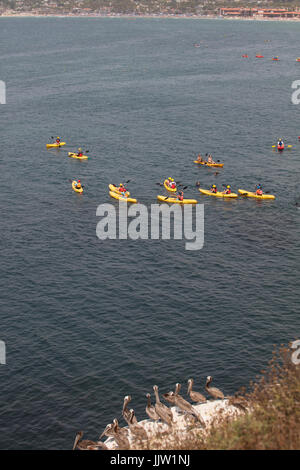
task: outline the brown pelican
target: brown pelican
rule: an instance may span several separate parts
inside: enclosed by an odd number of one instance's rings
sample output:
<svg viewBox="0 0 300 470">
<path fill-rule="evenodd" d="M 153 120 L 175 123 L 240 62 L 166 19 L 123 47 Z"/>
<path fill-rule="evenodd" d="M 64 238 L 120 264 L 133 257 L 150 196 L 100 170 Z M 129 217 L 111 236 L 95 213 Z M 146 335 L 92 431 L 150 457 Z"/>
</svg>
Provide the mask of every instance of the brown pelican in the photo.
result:
<svg viewBox="0 0 300 470">
<path fill-rule="evenodd" d="M 188 388 L 187 392 L 189 395 L 192 401 L 198 403 L 207 401 L 205 396 L 198 392 L 193 391 L 192 389 L 194 382 L 194 381 L 192 378 L 188 380 Z"/>
<path fill-rule="evenodd" d="M 128 434 L 128 428 L 120 428 L 119 425 L 117 418 L 116 417 L 113 421 L 113 431 L 115 435 L 115 433 L 125 436 L 129 435 Z"/>
<path fill-rule="evenodd" d="M 128 438 L 127 439 L 128 433 L 128 429 L 123 428 L 119 428 L 117 419 L 113 419 L 113 437 L 115 440 L 117 444 L 120 449 L 130 449 L 130 444 Z"/>
<path fill-rule="evenodd" d="M 130 412 L 127 407 L 128 404 L 131 400 L 131 396 L 129 395 L 124 397 L 124 400 L 122 412 L 123 417 L 127 423 L 128 425 L 131 417 L 131 416 Z M 135 416 L 134 415 L 133 422 L 133 423 L 137 423 L 137 420 Z"/>
<path fill-rule="evenodd" d="M 146 440 L 148 439 L 148 437 L 147 433 L 143 427 L 135 422 L 134 423 L 135 413 L 133 409 L 130 409 L 130 412 L 131 416 L 129 422 L 129 428 L 131 432 L 134 436 L 136 438 Z"/>
<path fill-rule="evenodd" d="M 155 408 L 151 403 L 151 395 L 148 393 L 146 394 L 147 400 L 146 412 L 150 419 L 156 420 L 160 419 L 158 415 L 155 410 Z"/>
<path fill-rule="evenodd" d="M 162 395 L 165 400 L 174 405 L 175 405 L 175 396 L 174 392 L 171 391 Z"/>
<path fill-rule="evenodd" d="M 179 392 L 181 388 L 181 384 L 177 383 L 175 389 L 174 397 L 175 401 L 175 405 L 184 411 L 195 416 L 201 424 L 202 426 L 206 426 L 204 421 L 200 414 L 196 411 L 194 407 L 180 395 L 179 396 Z"/>
<path fill-rule="evenodd" d="M 107 449 L 106 445 L 104 443 L 100 442 L 96 442 L 89 440 L 82 440 L 83 434 L 82 430 L 76 435 L 73 447 L 73 450 L 77 449 L 82 450 L 99 450 L 99 448 L 106 449 Z"/>
<path fill-rule="evenodd" d="M 213 380 L 212 376 L 208 376 L 207 379 L 205 387 L 206 390 L 212 397 L 218 399 L 216 398 L 224 399 L 224 395 L 219 389 L 214 387 L 210 387 L 209 385 L 212 381 Z"/>
<path fill-rule="evenodd" d="M 113 424 L 108 424 L 102 433 L 99 437 L 98 441 L 100 441 L 100 440 L 103 436 L 112 437 L 114 433 L 113 428 Z"/>
<path fill-rule="evenodd" d="M 173 421 L 173 417 L 172 412 L 168 407 L 160 402 L 158 391 L 158 386 L 154 384 L 153 388 L 155 395 L 156 399 L 155 410 L 160 419 L 165 422 L 169 425 L 172 425 Z"/>
</svg>

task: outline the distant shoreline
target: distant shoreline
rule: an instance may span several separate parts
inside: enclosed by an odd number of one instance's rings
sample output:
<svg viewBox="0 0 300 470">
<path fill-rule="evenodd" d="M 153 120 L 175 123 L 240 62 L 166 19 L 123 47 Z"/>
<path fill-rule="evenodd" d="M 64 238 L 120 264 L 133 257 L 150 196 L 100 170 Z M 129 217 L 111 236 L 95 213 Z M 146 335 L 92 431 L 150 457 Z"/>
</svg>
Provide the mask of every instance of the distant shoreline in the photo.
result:
<svg viewBox="0 0 300 470">
<path fill-rule="evenodd" d="M 50 17 L 57 18 L 124 18 L 137 19 L 141 18 L 145 19 L 149 18 L 150 19 L 168 18 L 172 19 L 185 19 L 204 20 L 202 19 L 212 20 L 219 19 L 217 20 L 253 21 L 294 22 L 299 22 L 300 18 L 276 18 L 254 17 L 222 17 L 215 15 L 206 15 L 164 14 L 150 14 L 146 15 L 124 14 L 103 14 L 93 13 L 75 14 L 71 13 L 67 14 L 49 13 L 42 14 L 42 13 L 33 13 L 28 12 L 20 13 L 4 13 L 0 14 L 0 18 L 33 18 L 31 17 L 42 18 Z"/>
</svg>

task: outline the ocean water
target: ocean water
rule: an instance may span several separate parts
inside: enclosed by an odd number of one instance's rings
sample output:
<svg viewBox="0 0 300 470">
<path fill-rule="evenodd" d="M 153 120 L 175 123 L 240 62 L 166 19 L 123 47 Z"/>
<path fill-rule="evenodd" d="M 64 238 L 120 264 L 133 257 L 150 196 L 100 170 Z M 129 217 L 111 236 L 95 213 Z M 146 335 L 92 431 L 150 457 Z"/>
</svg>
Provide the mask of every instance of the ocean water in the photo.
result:
<svg viewBox="0 0 300 470">
<path fill-rule="evenodd" d="M 0 449 L 71 449 L 76 431 L 84 429 L 86 438 L 96 439 L 109 421 L 121 415 L 123 397 L 129 393 L 138 419 L 145 418 L 146 395 L 156 383 L 162 393 L 174 388 L 176 382 L 182 383 L 185 394 L 187 378 L 194 377 L 196 390 L 203 391 L 206 375 L 213 375 L 215 385 L 229 395 L 256 378 L 271 357 L 273 346 L 299 337 L 299 211 L 294 203 L 299 199 L 299 107 L 291 104 L 292 82 L 300 78 L 300 65 L 294 61 L 299 54 L 300 29 L 298 23 L 177 19 L 75 18 L 0 18 L 0 77 L 7 85 L 7 105 L 1 105 L 1 190 L 0 339 L 6 343 L 7 363 L 0 366 L 1 387 L 0 404 Z M 169 175 L 189 186 L 184 194 L 205 204 L 205 241 L 202 251 L 186 251 L 182 240 L 100 240 L 96 237 L 97 205 L 110 201 L 107 185 L 130 179 L 129 191 L 148 207 L 164 189 L 155 184 Z M 252 189 L 258 182 L 277 197 L 276 201 L 224 200 L 201 196 L 194 185 L 199 180 L 202 186 L 231 184 L 233 189 Z M 192 164 L 198 152 L 209 153 L 226 164 L 219 172 Z M 89 150 L 90 159 L 82 162 L 67 158 L 67 152 L 80 146 Z M 69 145 L 59 150 L 45 150 L 52 136 L 60 136 Z M 72 192 L 69 179 L 80 178 L 86 187 L 82 197 Z M 280 154 L 271 149 L 280 136 L 294 148 Z M 277 63 L 270 60 L 275 54 L 282 59 Z M 263 54 L 266 59 L 255 59 L 255 54 Z M 240 58 L 246 52 L 250 59 Z"/>
</svg>

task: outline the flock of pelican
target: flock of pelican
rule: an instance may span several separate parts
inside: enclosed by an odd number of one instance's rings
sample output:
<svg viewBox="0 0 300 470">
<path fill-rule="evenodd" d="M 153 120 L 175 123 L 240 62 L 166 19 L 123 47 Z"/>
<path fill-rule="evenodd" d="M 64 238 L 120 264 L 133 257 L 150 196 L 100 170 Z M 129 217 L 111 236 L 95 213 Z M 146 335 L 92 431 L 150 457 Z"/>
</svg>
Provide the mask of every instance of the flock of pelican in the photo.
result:
<svg viewBox="0 0 300 470">
<path fill-rule="evenodd" d="M 128 405 L 131 400 L 131 396 L 128 395 L 124 397 L 122 412 L 122 416 L 127 423 L 128 427 L 120 427 L 117 417 L 112 423 L 107 425 L 102 433 L 96 442 L 88 440 L 82 440 L 83 435 L 82 431 L 78 432 L 75 438 L 73 449 L 86 450 L 109 450 L 105 443 L 100 440 L 105 436 L 113 438 L 119 449 L 130 449 L 130 439 L 147 440 L 149 436 L 143 426 L 138 423 L 133 409 L 128 409 Z M 202 428 L 206 427 L 205 421 L 200 414 L 191 403 L 186 400 L 180 395 L 181 384 L 176 382 L 175 391 L 171 391 L 162 395 L 164 399 L 171 404 L 176 406 L 180 411 L 184 413 L 186 418 L 191 418 Z M 153 389 L 156 401 L 155 406 L 151 402 L 151 397 L 150 393 L 146 393 L 147 403 L 145 410 L 149 418 L 153 421 L 159 421 L 164 423 L 171 427 L 174 423 L 172 410 L 160 401 L 158 386 L 154 384 Z M 245 404 L 245 400 L 241 397 L 225 397 L 222 391 L 215 387 L 211 387 L 212 377 L 208 376 L 206 380 L 205 389 L 208 394 L 214 399 L 220 399 L 229 398 L 231 405 L 246 409 Z M 188 387 L 187 392 L 192 402 L 198 404 L 207 402 L 206 397 L 193 389 L 194 380 L 192 378 L 188 380 Z"/>
</svg>

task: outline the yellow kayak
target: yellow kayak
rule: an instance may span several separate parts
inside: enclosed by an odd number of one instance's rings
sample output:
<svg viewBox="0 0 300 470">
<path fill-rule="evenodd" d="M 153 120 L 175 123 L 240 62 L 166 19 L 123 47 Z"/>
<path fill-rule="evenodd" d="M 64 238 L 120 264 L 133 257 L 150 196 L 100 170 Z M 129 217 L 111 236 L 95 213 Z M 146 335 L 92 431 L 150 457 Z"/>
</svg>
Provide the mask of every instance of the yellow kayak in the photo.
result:
<svg viewBox="0 0 300 470">
<path fill-rule="evenodd" d="M 73 181 L 72 182 L 72 187 L 75 192 L 81 193 L 83 192 L 83 188 L 82 187 L 78 189 L 77 187 L 76 189 L 77 181 L 75 180 Z"/>
<path fill-rule="evenodd" d="M 227 198 L 236 198 L 239 196 L 235 193 L 226 194 L 224 193 L 219 191 L 215 193 L 211 192 L 210 190 L 206 190 L 199 188 L 199 191 L 203 194 L 210 196 L 220 197 Z"/>
<path fill-rule="evenodd" d="M 109 194 L 111 197 L 124 202 L 129 203 L 137 203 L 137 200 L 133 198 L 125 197 L 122 196 L 113 191 L 109 191 Z"/>
<path fill-rule="evenodd" d="M 247 197 L 249 197 L 261 199 L 275 199 L 275 195 L 268 194 L 258 195 L 254 192 L 244 190 L 240 189 L 239 188 L 238 193 L 241 195 Z"/>
<path fill-rule="evenodd" d="M 173 188 L 175 189 L 169 187 L 166 183 L 168 181 L 167 178 L 164 182 L 164 185 L 165 189 L 171 192 L 175 192 L 177 191 L 177 187 Z"/>
<path fill-rule="evenodd" d="M 194 163 L 199 164 L 205 165 L 211 167 L 222 167 L 225 165 L 222 163 L 223 164 L 219 163 L 208 163 L 207 161 L 201 162 L 197 160 L 195 160 Z"/>
<path fill-rule="evenodd" d="M 64 142 L 60 142 L 59 144 L 57 143 L 50 144 L 46 144 L 46 147 L 49 148 L 55 148 L 60 147 L 66 145 L 66 143 Z"/>
<path fill-rule="evenodd" d="M 197 204 L 198 202 L 197 200 L 193 199 L 183 199 L 183 201 L 178 200 L 180 199 L 175 198 L 158 195 L 157 198 L 160 201 L 169 203 L 174 204 L 172 203 L 185 204 Z"/>
<path fill-rule="evenodd" d="M 70 152 L 68 152 L 68 156 L 73 158 L 82 160 L 87 159 L 88 159 L 88 156 L 84 155 L 83 154 L 80 158 L 76 153 Z"/>
<path fill-rule="evenodd" d="M 119 191 L 117 187 L 112 184 L 109 184 L 109 188 L 111 192 L 112 191 L 118 194 L 126 197 L 130 196 L 130 192 L 128 191 L 124 193 Z"/>
</svg>

